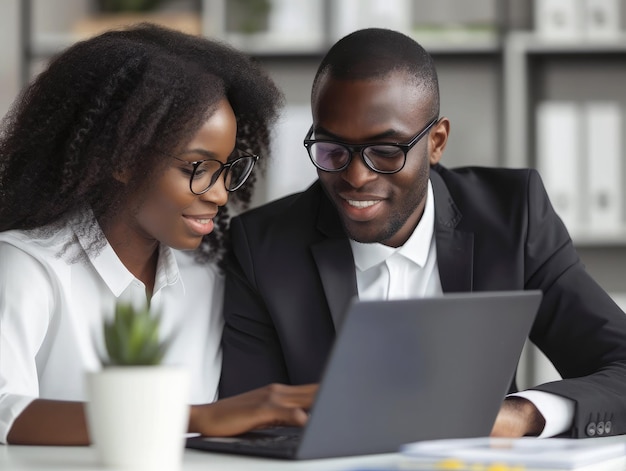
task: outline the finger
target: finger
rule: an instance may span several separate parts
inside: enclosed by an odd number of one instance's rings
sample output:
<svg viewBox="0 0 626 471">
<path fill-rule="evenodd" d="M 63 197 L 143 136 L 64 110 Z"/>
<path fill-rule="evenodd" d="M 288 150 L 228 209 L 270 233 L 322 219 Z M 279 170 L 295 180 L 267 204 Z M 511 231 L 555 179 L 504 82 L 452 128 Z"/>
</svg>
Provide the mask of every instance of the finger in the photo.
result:
<svg viewBox="0 0 626 471">
<path fill-rule="evenodd" d="M 275 398 L 282 404 L 309 408 L 312 404 L 318 389 L 318 384 L 309 384 L 307 385 L 290 386 L 286 385 L 271 385 L 274 386 L 273 392 L 276 394 Z"/>
<path fill-rule="evenodd" d="M 275 407 L 266 411 L 264 419 L 260 425 L 262 427 L 282 425 L 295 426 L 304 426 L 308 420 L 308 415 L 306 411 L 301 408 L 285 407 Z"/>
</svg>

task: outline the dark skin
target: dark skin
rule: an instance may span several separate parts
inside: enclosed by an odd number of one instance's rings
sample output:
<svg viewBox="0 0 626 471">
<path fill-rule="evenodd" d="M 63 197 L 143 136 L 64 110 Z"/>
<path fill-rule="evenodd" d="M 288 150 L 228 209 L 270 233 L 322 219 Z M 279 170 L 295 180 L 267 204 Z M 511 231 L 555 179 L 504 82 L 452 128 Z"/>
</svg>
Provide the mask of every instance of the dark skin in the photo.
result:
<svg viewBox="0 0 626 471">
<path fill-rule="evenodd" d="M 199 245 L 204 234 L 211 232 L 214 228 L 212 219 L 229 198 L 222 178 L 203 195 L 195 195 L 189 189 L 189 175 L 186 170 L 187 163 L 172 159 L 172 164 L 153 184 L 149 193 L 131 197 L 126 206 L 109 225 L 102 228 L 107 239 L 126 268 L 144 283 L 148 297 L 154 288 L 159 243 L 182 250 L 191 250 Z M 195 405 L 190 408 L 188 431 L 210 436 L 226 436 L 239 434 L 253 429 L 279 425 L 301 426 L 305 425 L 318 385 L 289 386 L 273 384 L 209 404 Z M 8 442 L 14 444 L 41 445 L 86 445 L 90 443 L 84 403 L 78 402 L 36 399 L 18 416 L 8 434 Z M 235 145 L 236 119 L 230 104 L 224 99 L 217 109 L 185 147 L 185 158 L 192 162 L 199 151 L 226 163 Z M 125 175 L 115 175 L 121 181 L 125 181 Z"/>
<path fill-rule="evenodd" d="M 274 384 L 209 404 L 191 406 L 188 431 L 208 436 L 227 436 L 239 434 L 252 429 L 281 425 L 303 426 L 307 419 L 307 410 L 311 407 L 318 385 L 289 386 Z M 76 402 L 37 399 L 30 404 L 16 420 L 8 435 L 8 442 L 13 444 L 34 445 L 86 445 L 90 444 L 84 403 Z"/>
<path fill-rule="evenodd" d="M 407 241 L 421 219 L 426 202 L 429 167 L 438 163 L 442 157 L 450 131 L 450 121 L 446 118 L 440 118 L 427 135 L 408 152 L 404 169 L 395 174 L 383 175 L 370 170 L 356 153 L 345 170 L 335 173 L 318 171 L 319 178 L 326 192 L 335 205 L 345 228 L 351 238 L 364 243 L 378 242 L 393 247 L 399 247 Z M 394 71 L 382 78 L 363 80 L 343 80 L 322 76 L 312 103 L 315 137 L 335 140 L 351 144 L 382 142 L 406 143 L 435 116 L 431 116 L 431 97 L 426 90 L 416 86 L 414 80 L 402 71 Z M 526 435 L 539 435 L 545 426 L 545 420 L 533 403 L 523 398 L 509 397 L 503 402 L 490 435 L 496 437 L 518 437 Z"/>
</svg>

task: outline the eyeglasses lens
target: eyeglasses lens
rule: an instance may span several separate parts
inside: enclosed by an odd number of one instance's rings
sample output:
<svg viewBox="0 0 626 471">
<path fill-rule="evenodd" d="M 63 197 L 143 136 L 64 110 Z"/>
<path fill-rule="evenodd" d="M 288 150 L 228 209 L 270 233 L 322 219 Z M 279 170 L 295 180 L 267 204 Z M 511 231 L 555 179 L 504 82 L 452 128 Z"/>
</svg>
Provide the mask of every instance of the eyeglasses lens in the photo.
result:
<svg viewBox="0 0 626 471">
<path fill-rule="evenodd" d="M 226 187 L 229 191 L 233 191 L 239 188 L 247 179 L 251 173 L 255 163 L 255 157 L 242 157 L 232 163 L 226 176 Z"/>
<path fill-rule="evenodd" d="M 191 179 L 191 188 L 194 193 L 199 194 L 203 193 L 216 183 L 221 174 L 224 173 L 225 187 L 228 191 L 233 191 L 239 188 L 247 179 L 250 175 L 256 161 L 255 156 L 245 156 L 231 162 L 225 167 L 220 164 L 220 162 L 212 160 L 203 161 L 197 166 Z"/>
<path fill-rule="evenodd" d="M 220 162 L 209 160 L 200 163 L 196 168 L 191 180 L 191 188 L 194 193 L 198 194 L 202 193 L 216 182 L 220 172 L 221 167 Z"/>
<path fill-rule="evenodd" d="M 314 161 L 320 168 L 328 170 L 334 170 L 342 168 L 346 165 L 349 160 L 350 156 L 349 150 L 341 145 L 325 142 L 317 142 L 310 145 L 310 153 Z"/>
<path fill-rule="evenodd" d="M 309 150 L 314 161 L 321 169 L 332 171 L 345 168 L 349 163 L 351 155 L 351 150 L 340 144 L 325 142 L 315 142 L 310 145 Z M 375 170 L 386 172 L 393 172 L 399 170 L 404 164 L 404 153 L 402 149 L 393 145 L 377 145 L 365 147 L 362 152 L 369 166 Z"/>
</svg>

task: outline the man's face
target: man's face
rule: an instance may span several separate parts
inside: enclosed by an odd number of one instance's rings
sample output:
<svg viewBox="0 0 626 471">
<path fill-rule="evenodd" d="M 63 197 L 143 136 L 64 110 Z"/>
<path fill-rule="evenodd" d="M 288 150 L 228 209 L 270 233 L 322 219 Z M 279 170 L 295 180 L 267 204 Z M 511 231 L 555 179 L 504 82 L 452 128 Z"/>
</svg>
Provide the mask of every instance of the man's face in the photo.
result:
<svg viewBox="0 0 626 471">
<path fill-rule="evenodd" d="M 368 168 L 359 154 L 355 152 L 347 169 L 334 173 L 318 170 L 319 178 L 324 189 L 336 207 L 350 238 L 363 243 L 377 242 L 394 247 L 404 244 L 420 220 L 425 205 L 431 160 L 429 154 L 429 135 L 425 135 L 408 153 L 404 168 L 395 174 L 379 174 Z M 350 144 L 373 143 L 407 143 L 436 116 L 429 116 L 429 97 L 403 72 L 394 72 L 383 78 L 363 80 L 339 80 L 323 76 L 313 101 L 314 138 L 335 140 Z"/>
</svg>

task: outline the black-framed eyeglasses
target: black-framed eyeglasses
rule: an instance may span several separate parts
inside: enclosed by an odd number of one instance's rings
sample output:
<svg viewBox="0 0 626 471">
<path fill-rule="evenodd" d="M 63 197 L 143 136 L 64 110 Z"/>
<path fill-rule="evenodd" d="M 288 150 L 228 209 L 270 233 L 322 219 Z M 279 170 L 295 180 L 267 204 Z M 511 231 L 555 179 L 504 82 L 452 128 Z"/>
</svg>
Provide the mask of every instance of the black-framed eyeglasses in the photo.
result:
<svg viewBox="0 0 626 471">
<path fill-rule="evenodd" d="M 220 176 L 224 173 L 224 179 L 225 187 L 228 192 L 233 192 L 239 189 L 246 182 L 260 156 L 254 155 L 237 149 L 237 152 L 240 156 L 225 163 L 215 159 L 206 159 L 191 162 L 175 157 L 175 159 L 190 165 L 192 167 L 189 171 L 189 187 L 192 193 L 199 195 L 206 193 L 218 180 Z"/>
<path fill-rule="evenodd" d="M 340 172 L 348 167 L 354 154 L 358 152 L 368 168 L 375 172 L 383 174 L 391 174 L 399 172 L 405 166 L 407 153 L 427 134 L 434 124 L 438 122 L 438 118 L 434 118 L 407 143 L 388 143 L 382 142 L 353 145 L 338 141 L 327 139 L 311 139 L 314 129 L 312 125 L 303 142 L 312 162 L 318 169 L 328 172 Z"/>
</svg>

